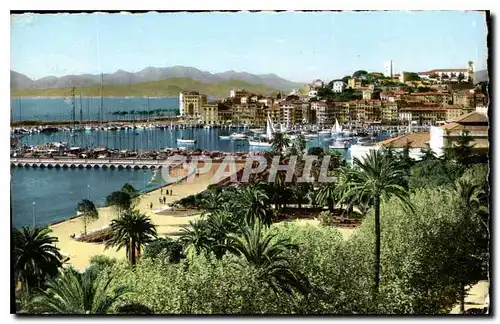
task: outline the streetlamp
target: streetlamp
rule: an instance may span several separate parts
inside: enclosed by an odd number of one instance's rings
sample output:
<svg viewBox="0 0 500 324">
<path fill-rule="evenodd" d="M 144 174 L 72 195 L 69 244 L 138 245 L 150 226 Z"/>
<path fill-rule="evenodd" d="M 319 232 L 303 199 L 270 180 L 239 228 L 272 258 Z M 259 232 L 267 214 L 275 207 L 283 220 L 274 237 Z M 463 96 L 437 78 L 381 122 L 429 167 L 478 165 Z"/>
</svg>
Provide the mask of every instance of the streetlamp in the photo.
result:
<svg viewBox="0 0 500 324">
<path fill-rule="evenodd" d="M 32 210 L 33 224 L 33 228 L 37 227 L 36 226 L 35 208 L 35 201 L 33 201 L 32 206 Z"/>
<path fill-rule="evenodd" d="M 88 184 L 87 186 L 88 200 L 90 200 L 90 185 Z"/>
</svg>

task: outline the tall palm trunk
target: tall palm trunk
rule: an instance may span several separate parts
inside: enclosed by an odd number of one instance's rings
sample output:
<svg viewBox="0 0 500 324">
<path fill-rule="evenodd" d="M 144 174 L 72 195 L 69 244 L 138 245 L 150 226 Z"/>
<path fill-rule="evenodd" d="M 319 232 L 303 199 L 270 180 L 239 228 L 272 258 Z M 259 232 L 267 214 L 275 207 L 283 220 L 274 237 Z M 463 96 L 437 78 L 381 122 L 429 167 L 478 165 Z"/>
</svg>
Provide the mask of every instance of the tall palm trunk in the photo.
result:
<svg viewBox="0 0 500 324">
<path fill-rule="evenodd" d="M 136 243 L 134 239 L 131 239 L 130 245 L 131 244 L 129 252 L 130 252 L 130 263 L 131 265 L 135 265 L 136 263 Z"/>
<path fill-rule="evenodd" d="M 460 282 L 460 313 L 463 314 L 464 314 L 465 310 L 465 286 L 463 282 Z"/>
<path fill-rule="evenodd" d="M 376 304 L 378 299 L 380 280 L 380 257 L 381 253 L 380 248 L 381 244 L 380 217 L 380 197 L 376 196 L 378 197 L 374 197 L 375 221 L 375 261 L 374 282 L 374 286 L 373 297 Z"/>
<path fill-rule="evenodd" d="M 334 203 L 333 199 L 328 199 L 328 207 L 330 212 L 333 213 L 334 211 Z"/>
</svg>

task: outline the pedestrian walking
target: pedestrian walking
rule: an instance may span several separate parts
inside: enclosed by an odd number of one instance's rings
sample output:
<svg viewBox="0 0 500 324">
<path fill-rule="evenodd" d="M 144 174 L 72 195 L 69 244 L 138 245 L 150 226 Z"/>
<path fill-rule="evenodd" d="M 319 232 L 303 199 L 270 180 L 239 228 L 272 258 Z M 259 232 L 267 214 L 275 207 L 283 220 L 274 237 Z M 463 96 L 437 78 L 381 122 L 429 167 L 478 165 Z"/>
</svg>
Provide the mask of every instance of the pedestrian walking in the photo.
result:
<svg viewBox="0 0 500 324">
<path fill-rule="evenodd" d="M 153 207 L 153 203 L 151 201 L 150 206 L 151 211 Z"/>
<path fill-rule="evenodd" d="M 161 196 L 157 199 L 159 200 L 159 204 L 162 204 L 162 197 Z"/>
<path fill-rule="evenodd" d="M 163 199 L 163 203 L 166 204 L 166 198 L 164 195 Z"/>
<path fill-rule="evenodd" d="M 171 188 L 170 193 L 171 196 L 173 191 L 173 190 Z"/>
</svg>

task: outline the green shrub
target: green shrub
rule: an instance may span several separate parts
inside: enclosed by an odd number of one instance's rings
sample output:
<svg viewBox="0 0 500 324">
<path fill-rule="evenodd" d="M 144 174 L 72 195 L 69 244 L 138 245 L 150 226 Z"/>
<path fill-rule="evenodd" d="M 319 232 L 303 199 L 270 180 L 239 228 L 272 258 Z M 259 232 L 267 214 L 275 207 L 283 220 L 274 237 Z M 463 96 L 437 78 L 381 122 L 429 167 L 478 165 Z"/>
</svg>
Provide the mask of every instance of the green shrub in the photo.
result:
<svg viewBox="0 0 500 324">
<path fill-rule="evenodd" d="M 323 211 L 319 213 L 318 218 L 322 226 L 331 226 L 334 224 L 333 219 L 333 215 L 328 211 Z"/>
</svg>

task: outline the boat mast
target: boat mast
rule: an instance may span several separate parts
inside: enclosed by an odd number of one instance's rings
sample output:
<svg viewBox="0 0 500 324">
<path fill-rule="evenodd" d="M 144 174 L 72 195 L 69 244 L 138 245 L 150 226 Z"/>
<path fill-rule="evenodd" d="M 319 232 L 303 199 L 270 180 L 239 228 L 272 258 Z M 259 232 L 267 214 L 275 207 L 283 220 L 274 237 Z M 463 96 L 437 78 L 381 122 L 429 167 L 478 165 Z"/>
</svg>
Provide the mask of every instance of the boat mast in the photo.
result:
<svg viewBox="0 0 500 324">
<path fill-rule="evenodd" d="M 22 100 L 20 96 L 19 98 L 19 121 L 23 120 L 22 119 L 22 106 L 21 102 Z"/>
<path fill-rule="evenodd" d="M 83 118 L 83 108 L 82 95 L 80 92 L 80 127 L 82 126 Z"/>
<path fill-rule="evenodd" d="M 73 122 L 73 130 L 75 127 L 76 120 L 75 109 L 76 104 L 75 101 L 75 87 L 73 86 L 71 90 L 72 100 L 72 117 L 71 115 Z"/>
<path fill-rule="evenodd" d="M 104 118 L 103 103 L 103 73 L 101 73 L 101 77 L 100 94 L 100 121 L 102 122 Z"/>
</svg>

